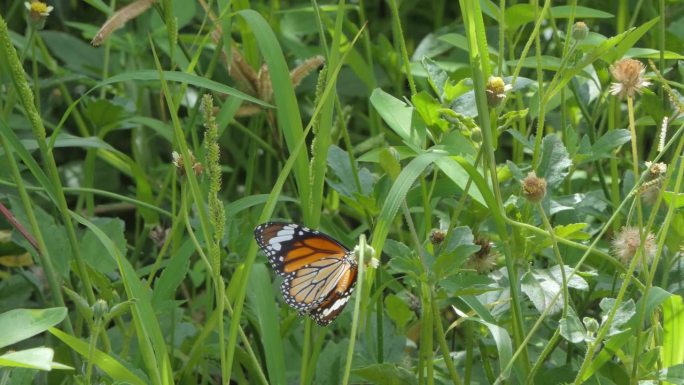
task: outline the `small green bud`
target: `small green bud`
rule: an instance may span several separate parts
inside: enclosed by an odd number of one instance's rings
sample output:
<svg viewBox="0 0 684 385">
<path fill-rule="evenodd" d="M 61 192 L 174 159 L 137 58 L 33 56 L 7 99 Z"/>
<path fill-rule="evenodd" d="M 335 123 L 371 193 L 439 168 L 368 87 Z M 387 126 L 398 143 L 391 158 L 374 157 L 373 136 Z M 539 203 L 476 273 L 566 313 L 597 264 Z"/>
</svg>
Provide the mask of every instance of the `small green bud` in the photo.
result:
<svg viewBox="0 0 684 385">
<path fill-rule="evenodd" d="M 482 133 L 480 128 L 476 126 L 471 130 L 470 138 L 476 143 L 481 143 L 482 139 Z"/>
<path fill-rule="evenodd" d="M 579 21 L 574 24 L 572 34 L 573 39 L 577 40 L 578 41 L 584 40 L 588 35 L 589 29 L 585 23 L 581 21 Z"/>
<path fill-rule="evenodd" d="M 596 319 L 589 317 L 584 317 L 582 321 L 588 333 L 594 334 L 598 331 L 599 327 L 598 321 Z"/>
<path fill-rule="evenodd" d="M 106 316 L 109 311 L 109 309 L 108 305 L 106 301 L 102 299 L 98 299 L 92 307 L 93 315 L 95 320 L 102 320 Z"/>
</svg>

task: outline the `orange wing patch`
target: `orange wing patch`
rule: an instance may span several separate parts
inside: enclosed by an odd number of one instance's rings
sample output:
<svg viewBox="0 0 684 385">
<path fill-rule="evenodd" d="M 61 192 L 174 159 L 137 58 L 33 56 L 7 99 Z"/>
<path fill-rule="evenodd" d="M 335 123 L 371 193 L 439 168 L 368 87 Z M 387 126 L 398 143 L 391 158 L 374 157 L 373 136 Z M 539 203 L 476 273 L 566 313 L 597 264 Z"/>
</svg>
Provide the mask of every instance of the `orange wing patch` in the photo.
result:
<svg viewBox="0 0 684 385">
<path fill-rule="evenodd" d="M 324 258 L 343 258 L 348 252 L 339 245 L 324 238 L 318 237 L 312 237 L 294 243 L 294 247 L 286 254 L 285 258 L 283 272 L 288 273 L 293 272 Z"/>
</svg>

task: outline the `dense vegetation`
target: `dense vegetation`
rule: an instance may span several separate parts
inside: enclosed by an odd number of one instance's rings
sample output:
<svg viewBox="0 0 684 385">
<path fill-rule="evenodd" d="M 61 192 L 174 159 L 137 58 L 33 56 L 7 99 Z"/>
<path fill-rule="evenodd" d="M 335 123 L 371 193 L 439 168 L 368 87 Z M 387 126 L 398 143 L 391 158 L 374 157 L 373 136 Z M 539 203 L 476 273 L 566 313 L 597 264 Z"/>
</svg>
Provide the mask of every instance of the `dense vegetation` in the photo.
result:
<svg viewBox="0 0 684 385">
<path fill-rule="evenodd" d="M 677 1 L 413 0 L 333 2 L 190 0 L 56 0 L 52 3 L 3 1 L 0 12 L 0 385 L 9 384 L 610 384 L 684 384 L 684 189 L 683 82 L 684 6 Z M 358 266 L 355 291 L 344 311 L 326 328 L 300 315 L 283 301 L 280 278 L 254 240 L 254 226 L 269 221 L 295 222 L 323 231 L 354 251 Z"/>
</svg>

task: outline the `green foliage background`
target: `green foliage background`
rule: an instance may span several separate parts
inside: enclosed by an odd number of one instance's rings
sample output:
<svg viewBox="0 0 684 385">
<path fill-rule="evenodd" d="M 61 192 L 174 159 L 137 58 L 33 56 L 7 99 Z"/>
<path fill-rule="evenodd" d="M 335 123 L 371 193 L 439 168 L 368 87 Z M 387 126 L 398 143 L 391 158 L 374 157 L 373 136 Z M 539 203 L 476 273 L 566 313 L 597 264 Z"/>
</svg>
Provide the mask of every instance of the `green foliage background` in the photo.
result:
<svg viewBox="0 0 684 385">
<path fill-rule="evenodd" d="M 139 0 L 135 2 L 57 0 L 48 16 L 31 15 L 23 1 L 0 1 L 0 384 L 219 384 L 684 384 L 684 218 L 682 113 L 684 9 L 680 1 L 407 1 L 348 2 Z M 324 231 L 351 248 L 358 244 L 359 278 L 348 308 L 325 329 L 286 306 L 278 290 L 280 282 L 252 237 L 254 226 L 270 220 L 292 221 Z M 630 99 L 611 95 L 611 66 L 624 57 L 642 61 L 649 85 Z M 543 200 L 525 199 L 530 171 L 546 181 Z M 107 19 L 123 21 L 114 32 L 105 28 Z"/>
</svg>

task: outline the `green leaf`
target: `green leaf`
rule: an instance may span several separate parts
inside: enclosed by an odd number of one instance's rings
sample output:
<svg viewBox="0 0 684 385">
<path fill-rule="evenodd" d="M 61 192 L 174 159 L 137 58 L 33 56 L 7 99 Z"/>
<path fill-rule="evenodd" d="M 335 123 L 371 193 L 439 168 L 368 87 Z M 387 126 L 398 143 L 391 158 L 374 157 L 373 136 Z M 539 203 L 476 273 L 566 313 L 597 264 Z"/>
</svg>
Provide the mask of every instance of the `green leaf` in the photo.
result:
<svg viewBox="0 0 684 385">
<path fill-rule="evenodd" d="M 568 173 L 568 168 L 573 164 L 566 149 L 562 141 L 558 135 L 553 134 L 545 136 L 542 142 L 542 147 L 540 161 L 536 171 L 537 176 L 545 178 L 547 183 L 549 192 L 556 187 L 564 180 Z"/>
<path fill-rule="evenodd" d="M 621 327 L 627 323 L 636 313 L 636 307 L 633 300 L 629 298 L 629 300 L 622 302 L 617 309 L 609 328 L 609 332 L 606 336 L 608 337 L 622 332 Z M 613 298 L 603 298 L 599 304 L 599 306 L 602 310 L 602 323 L 606 321 L 609 313 L 614 306 L 616 300 Z"/>
<path fill-rule="evenodd" d="M 142 385 L 149 384 L 148 379 L 142 379 L 132 372 L 115 358 L 105 353 L 98 349 L 94 349 L 91 356 L 90 354 L 89 344 L 75 337 L 61 331 L 55 328 L 50 328 L 48 331 L 83 357 L 89 359 L 100 369 L 114 380 L 135 385 Z"/>
<path fill-rule="evenodd" d="M 65 32 L 60 32 L 52 30 L 44 30 L 39 33 L 46 46 L 54 56 L 64 63 L 63 66 L 78 73 L 84 73 L 94 77 L 99 77 L 102 75 L 100 71 L 104 64 L 104 51 L 93 47 L 82 39 L 74 36 Z"/>
<path fill-rule="evenodd" d="M 513 30 L 525 24 L 535 21 L 537 17 L 541 17 L 541 15 L 536 15 L 535 10 L 535 6 L 531 4 L 516 4 L 506 9 L 506 27 Z M 575 19 L 606 18 L 613 18 L 612 14 L 598 10 L 586 7 L 576 6 L 574 10 Z M 570 18 L 573 14 L 573 6 L 557 6 L 551 8 L 549 14 L 555 19 Z"/>
<path fill-rule="evenodd" d="M 409 321 L 414 318 L 414 313 L 406 303 L 406 301 L 397 295 L 393 294 L 389 294 L 384 301 L 388 316 L 395 323 L 398 330 L 400 331 L 404 330 Z"/>
<path fill-rule="evenodd" d="M 465 188 L 472 176 L 464 166 L 463 168 L 463 164 L 452 157 L 443 157 L 435 160 L 435 165 L 439 167 L 442 172 L 461 188 L 461 191 L 465 191 Z M 481 188 L 472 182 L 468 190 L 468 196 L 483 206 L 487 207 L 486 201 L 480 189 Z"/>
<path fill-rule="evenodd" d="M 198 87 L 239 98 L 267 108 L 273 108 L 274 106 L 261 100 L 246 94 L 236 89 L 212 80 L 192 74 L 174 71 L 163 71 L 161 76 L 157 70 L 140 70 L 136 71 L 131 71 L 127 72 L 107 78 L 95 85 L 89 92 L 104 86 L 121 82 L 160 81 L 160 77 L 163 76 L 165 80 L 175 82 L 192 85 Z"/>
<path fill-rule="evenodd" d="M 563 284 L 561 271 L 559 265 L 555 265 L 548 269 L 532 269 L 525 273 L 522 279 L 522 290 L 531 300 L 538 312 L 541 313 L 550 307 L 549 314 L 553 314 L 558 312 L 562 309 L 563 303 L 563 295 L 562 290 Z M 568 287 L 579 290 L 588 290 L 588 283 L 578 275 L 573 275 L 567 282 Z M 572 270 L 569 266 L 564 266 L 566 277 L 569 276 Z M 553 298 L 561 291 L 561 296 L 552 304 Z"/>
<path fill-rule="evenodd" d="M 662 322 L 663 328 L 663 343 L 660 355 L 663 366 L 668 367 L 684 363 L 684 344 L 681 342 L 684 341 L 684 304 L 681 295 L 673 295 L 663 301 L 662 305 L 663 318 Z"/>
<path fill-rule="evenodd" d="M 424 126 L 416 114 L 414 108 L 409 106 L 405 103 L 380 89 L 375 89 L 371 95 L 370 100 L 372 105 L 385 122 L 395 133 L 401 137 L 404 143 L 416 151 L 420 151 L 425 141 L 426 131 Z"/>
<path fill-rule="evenodd" d="M 658 372 L 658 380 L 665 381 L 670 384 L 684 385 L 684 364 L 680 364 L 672 366 L 663 369 Z M 678 341 L 681 342 L 681 340 Z"/>
<path fill-rule="evenodd" d="M 432 272 L 436 275 L 436 279 L 440 280 L 457 273 L 459 268 L 471 254 L 479 250 L 480 246 L 474 244 L 474 237 L 469 227 L 465 226 L 461 226 L 453 229 L 450 236 L 449 241 L 444 250 L 436 259 L 434 264 L 431 267 Z"/>
<path fill-rule="evenodd" d="M 186 239 L 186 241 L 172 254 L 160 276 L 155 281 L 154 290 L 152 294 L 152 303 L 155 309 L 159 309 L 164 302 L 175 300 L 176 291 L 185 278 L 187 274 L 190 264 L 190 258 L 195 251 L 195 247 L 191 239 Z"/>
<path fill-rule="evenodd" d="M 575 344 L 579 343 L 584 341 L 586 336 L 586 331 L 582 323 L 576 314 L 573 308 L 569 306 L 568 310 L 567 315 L 559 320 L 559 327 L 560 335 L 568 341 Z"/>
<path fill-rule="evenodd" d="M 612 157 L 612 150 L 630 141 L 631 137 L 629 130 L 623 129 L 616 129 L 608 132 L 596 140 L 596 141 L 591 147 L 591 152 L 587 157 L 582 159 L 583 162 L 592 161 Z"/>
<path fill-rule="evenodd" d="M 445 84 L 449 81 L 449 77 L 447 73 L 437 65 L 437 63 L 428 57 L 426 55 L 421 61 L 421 63 L 425 69 L 428 75 L 428 81 L 435 93 L 440 99 L 443 97 Z"/>
<path fill-rule="evenodd" d="M 67 309 L 63 307 L 58 308 L 38 309 L 16 309 L 0 314 L 0 330 L 3 330 L 0 334 L 0 348 L 8 346 L 29 338 L 45 331 L 50 327 L 58 324 L 63 321 L 67 314 Z"/>
<path fill-rule="evenodd" d="M 54 352 L 52 348 L 41 347 L 10 352 L 0 356 L 0 367 L 10 367 L 25 368 L 48 371 L 55 369 L 73 369 L 73 368 L 57 363 L 53 361 Z"/>
<path fill-rule="evenodd" d="M 392 255 L 392 259 L 389 262 L 388 266 L 393 272 L 407 274 L 413 278 L 417 278 L 423 274 L 424 270 L 423 266 L 418 257 L 412 250 L 402 243 L 389 239 L 385 241 L 385 247 L 384 251 L 389 255 Z"/>
<path fill-rule="evenodd" d="M 72 217 L 92 231 L 101 243 L 106 253 L 116 261 L 123 285 L 128 299 L 135 299 L 131 307 L 138 345 L 148 374 L 152 378 L 150 382 L 156 385 L 162 385 L 163 381 L 168 381 L 170 363 L 165 340 L 157 317 L 150 301 L 150 290 L 138 277 L 136 271 L 128 260 L 123 256 L 114 242 L 92 222 L 71 211 Z"/>
<path fill-rule="evenodd" d="M 616 45 L 616 47 L 606 54 L 601 57 L 601 59 L 608 63 L 612 63 L 622 58 L 628 50 L 634 46 L 639 40 L 657 24 L 660 18 L 659 17 L 655 17 L 642 25 L 629 31 L 627 35 Z"/>
<path fill-rule="evenodd" d="M 449 126 L 448 122 L 442 115 L 441 108 L 442 110 L 442 105 L 428 93 L 424 91 L 421 91 L 412 96 L 411 100 L 416 110 L 426 124 L 430 127 L 436 128 L 444 132 L 448 130 Z"/>
<path fill-rule="evenodd" d="M 44 239 L 51 261 L 56 272 L 63 278 L 68 278 L 70 271 L 70 263 L 73 253 L 67 235 L 66 230 L 63 225 L 56 223 L 54 218 L 39 206 L 35 206 L 33 209 L 39 227 Z M 29 221 L 25 213 L 23 205 L 16 196 L 10 198 L 12 211 L 18 220 L 23 224 L 28 225 Z M 31 254 L 35 260 L 39 260 L 37 252 L 23 237 L 17 242 L 24 246 Z"/>
<path fill-rule="evenodd" d="M 669 205 L 667 206 L 672 206 L 673 208 L 678 209 L 682 207 L 684 207 L 684 193 L 679 193 L 675 194 L 674 192 L 670 191 L 664 191 L 662 192 L 664 201 Z"/>
<path fill-rule="evenodd" d="M 278 307 L 273 293 L 269 271 L 267 267 L 263 264 L 255 264 L 251 270 L 248 285 L 248 297 L 250 302 L 254 305 L 261 332 L 260 334 L 262 346 L 268 347 L 268 354 L 265 354 L 266 366 L 271 384 L 282 385 L 287 384 L 285 376 L 286 370 L 283 343 L 283 339 L 281 338 L 280 323 L 277 313 Z"/>
<path fill-rule="evenodd" d="M 328 179 L 328 184 L 341 194 L 348 197 L 353 198 L 359 193 L 356 182 L 354 171 L 351 165 L 351 160 L 347 152 L 332 144 L 328 151 L 327 162 L 334 176 L 336 176 L 338 180 Z M 361 189 L 360 194 L 366 196 L 370 195 L 373 189 L 374 180 L 373 176 L 367 168 L 359 168 L 357 163 L 357 175 Z"/>
<path fill-rule="evenodd" d="M 417 378 L 413 373 L 403 367 L 394 364 L 384 363 L 382 364 L 375 364 L 352 370 L 353 374 L 365 379 L 374 384 L 381 385 L 412 385 L 417 384 Z"/>
<path fill-rule="evenodd" d="M 96 271 L 107 274 L 114 272 L 117 266 L 116 261 L 111 258 L 103 258 L 102 253 L 102 244 L 92 231 L 87 230 L 80 243 L 80 247 L 81 253 L 85 261 Z M 102 231 L 113 241 L 121 255 L 126 255 L 126 240 L 124 234 L 125 223 L 120 219 L 116 218 L 93 218 L 92 223 L 96 225 Z"/>
<path fill-rule="evenodd" d="M 472 317 L 469 317 L 465 320 L 474 321 L 486 326 L 495 342 L 499 358 L 500 375 L 503 375 L 504 379 L 508 378 L 510 371 L 505 371 L 505 369 L 512 360 L 512 342 L 507 330 L 504 328 L 496 324 Z"/>
</svg>

